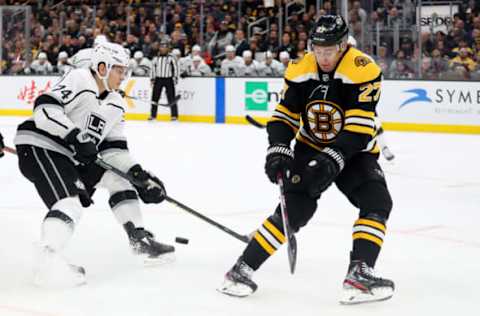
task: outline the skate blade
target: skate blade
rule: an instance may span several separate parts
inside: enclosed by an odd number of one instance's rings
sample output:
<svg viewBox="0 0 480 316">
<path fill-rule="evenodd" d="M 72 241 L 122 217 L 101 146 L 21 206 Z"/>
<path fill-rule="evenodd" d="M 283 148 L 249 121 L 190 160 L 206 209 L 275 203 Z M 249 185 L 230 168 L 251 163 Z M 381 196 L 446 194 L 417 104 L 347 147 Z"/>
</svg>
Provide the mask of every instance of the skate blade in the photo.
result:
<svg viewBox="0 0 480 316">
<path fill-rule="evenodd" d="M 143 261 L 144 266 L 148 267 L 152 267 L 170 264 L 176 261 L 176 258 L 175 253 L 171 252 L 169 253 L 163 254 L 157 257 L 150 257 L 147 255 L 140 255 Z"/>
<path fill-rule="evenodd" d="M 234 282 L 230 280 L 225 280 L 221 287 L 217 288 L 217 291 L 223 294 L 225 294 L 234 297 L 246 297 L 252 294 L 253 294 L 253 290 L 248 286 L 243 284 Z"/>
<path fill-rule="evenodd" d="M 340 301 L 340 304 L 345 305 L 353 305 L 365 303 L 370 303 L 384 301 L 390 299 L 393 295 L 393 290 L 390 288 L 380 288 L 374 289 L 371 293 L 365 292 L 358 289 L 344 289 L 344 292 Z"/>
</svg>

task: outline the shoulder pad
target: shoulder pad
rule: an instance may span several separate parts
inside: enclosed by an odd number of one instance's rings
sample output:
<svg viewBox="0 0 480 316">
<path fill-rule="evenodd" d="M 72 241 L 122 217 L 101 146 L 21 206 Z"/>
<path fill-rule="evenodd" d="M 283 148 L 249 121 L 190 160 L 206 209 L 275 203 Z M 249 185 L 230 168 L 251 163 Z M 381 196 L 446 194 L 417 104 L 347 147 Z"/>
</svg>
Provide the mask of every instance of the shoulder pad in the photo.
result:
<svg viewBox="0 0 480 316">
<path fill-rule="evenodd" d="M 338 66 L 335 73 L 334 77 L 342 79 L 344 83 L 357 84 L 371 81 L 377 78 L 381 73 L 381 69 L 370 56 L 352 47 L 351 47 L 343 57 Z"/>
<path fill-rule="evenodd" d="M 307 53 L 304 57 L 298 60 L 294 60 L 289 62 L 288 66 L 285 72 L 285 79 L 289 81 L 298 83 L 306 81 L 310 79 L 314 79 L 318 80 L 318 69 L 315 57 L 313 53 Z"/>
</svg>

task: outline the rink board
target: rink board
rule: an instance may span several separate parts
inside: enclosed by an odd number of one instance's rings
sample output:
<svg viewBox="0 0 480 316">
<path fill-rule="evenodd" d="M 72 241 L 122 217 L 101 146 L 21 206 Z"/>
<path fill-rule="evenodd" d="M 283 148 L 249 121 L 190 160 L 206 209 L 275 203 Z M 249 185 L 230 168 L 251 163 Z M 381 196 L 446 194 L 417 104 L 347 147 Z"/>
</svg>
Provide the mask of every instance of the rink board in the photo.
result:
<svg viewBox="0 0 480 316">
<path fill-rule="evenodd" d="M 386 129 L 404 131 L 444 132 L 457 133 L 480 133 L 480 90 L 478 82 L 428 81 L 385 80 L 382 86 L 382 94 L 377 109 Z M 180 121 L 216 123 L 246 123 L 244 116 L 248 114 L 265 123 L 281 97 L 283 82 L 282 78 L 188 78 L 181 80 L 176 91 L 181 97 L 179 104 Z M 2 101 L 0 105 L 0 115 L 15 116 L 30 116 L 34 100 L 42 92 L 51 90 L 58 77 L 48 76 L 0 76 L 0 86 L 2 86 Z M 126 118 L 132 120 L 143 120 L 147 118 L 150 110 L 151 87 L 149 78 L 133 77 L 125 84 L 124 89 L 128 95 L 140 100 L 127 99 L 127 111 Z M 169 120 L 169 108 L 159 108 L 158 120 Z M 164 90 L 160 100 L 161 104 L 167 102 Z"/>
</svg>

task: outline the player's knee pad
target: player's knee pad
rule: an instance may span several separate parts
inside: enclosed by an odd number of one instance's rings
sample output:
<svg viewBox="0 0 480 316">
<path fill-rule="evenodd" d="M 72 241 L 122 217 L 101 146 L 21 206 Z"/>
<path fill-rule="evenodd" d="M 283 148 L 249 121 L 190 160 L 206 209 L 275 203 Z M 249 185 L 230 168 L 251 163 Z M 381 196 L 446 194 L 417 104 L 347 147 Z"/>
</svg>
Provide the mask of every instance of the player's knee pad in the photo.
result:
<svg viewBox="0 0 480 316">
<path fill-rule="evenodd" d="M 132 184 L 127 180 L 117 175 L 112 172 L 106 172 L 103 176 L 99 185 L 107 189 L 110 193 L 112 195 L 117 192 L 129 190 L 135 190 Z"/>
<path fill-rule="evenodd" d="M 305 226 L 312 217 L 316 210 L 317 204 L 316 199 L 309 197 L 307 193 L 303 194 L 286 194 L 285 198 L 286 202 L 287 212 L 290 226 L 292 230 L 296 233 L 301 227 Z M 279 205 L 275 213 L 281 218 L 281 209 Z"/>
<path fill-rule="evenodd" d="M 124 191 L 119 191 L 114 193 L 110 196 L 109 203 L 110 206 L 112 210 L 114 210 L 118 207 L 126 203 L 134 201 L 138 201 L 138 196 L 136 191 L 134 190 L 122 190 Z"/>
<path fill-rule="evenodd" d="M 364 185 L 356 190 L 353 195 L 357 205 L 360 209 L 360 217 L 365 217 L 371 214 L 377 214 L 374 216 L 378 216 L 387 220 L 391 211 L 393 203 L 390 194 L 386 185 L 384 182 L 374 181 L 373 182 L 369 182 Z"/>
<path fill-rule="evenodd" d="M 80 202 L 78 197 L 70 197 L 59 200 L 55 203 L 47 214 L 45 218 L 56 218 L 61 220 L 65 222 L 70 225 L 73 225 L 79 222 L 83 211 L 82 206 Z"/>
</svg>

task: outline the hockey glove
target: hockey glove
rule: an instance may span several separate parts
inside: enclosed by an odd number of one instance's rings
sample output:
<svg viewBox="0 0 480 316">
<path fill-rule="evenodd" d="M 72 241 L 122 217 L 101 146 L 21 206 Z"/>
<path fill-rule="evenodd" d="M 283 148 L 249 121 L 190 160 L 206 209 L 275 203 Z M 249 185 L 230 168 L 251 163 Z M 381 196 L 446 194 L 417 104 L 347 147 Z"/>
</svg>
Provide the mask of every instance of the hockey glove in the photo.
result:
<svg viewBox="0 0 480 316">
<path fill-rule="evenodd" d="M 65 138 L 66 142 L 70 144 L 74 148 L 75 154 L 73 158 L 82 164 L 86 165 L 93 162 L 97 159 L 98 151 L 95 143 L 92 137 L 85 132 L 82 132 L 79 128 L 75 128 Z"/>
<path fill-rule="evenodd" d="M 284 175 L 294 157 L 293 151 L 290 148 L 290 147 L 284 144 L 273 144 L 268 147 L 267 152 L 265 167 L 265 171 L 269 179 L 273 183 L 277 183 L 277 175 L 280 171 L 284 177 Z"/>
<path fill-rule="evenodd" d="M 136 188 L 141 199 L 145 203 L 159 203 L 163 201 L 166 196 L 166 192 L 165 188 L 163 184 L 158 178 L 142 168 L 139 164 L 135 164 L 128 172 L 128 174 L 143 185 L 135 185 L 135 189 Z"/>
<path fill-rule="evenodd" d="M 327 147 L 309 161 L 305 170 L 311 175 L 311 185 L 309 189 L 310 196 L 314 197 L 318 196 L 328 188 L 344 167 L 345 163 L 344 155 L 339 150 Z"/>
<path fill-rule="evenodd" d="M 3 141 L 3 137 L 0 132 L 0 158 L 4 156 L 4 154 L 3 150 L 5 146 Z"/>
</svg>

